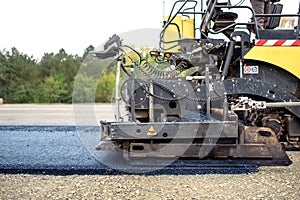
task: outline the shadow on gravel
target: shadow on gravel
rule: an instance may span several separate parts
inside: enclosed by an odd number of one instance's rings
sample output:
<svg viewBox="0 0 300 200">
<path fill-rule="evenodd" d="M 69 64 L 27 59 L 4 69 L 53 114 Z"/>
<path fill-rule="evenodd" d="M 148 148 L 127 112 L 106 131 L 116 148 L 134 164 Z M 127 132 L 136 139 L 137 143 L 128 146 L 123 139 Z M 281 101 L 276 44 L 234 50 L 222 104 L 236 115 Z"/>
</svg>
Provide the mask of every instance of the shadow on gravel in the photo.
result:
<svg viewBox="0 0 300 200">
<path fill-rule="evenodd" d="M 225 174 L 223 175 L 230 174 L 247 174 L 259 172 L 259 168 L 257 166 L 231 167 L 172 167 L 168 166 L 162 169 L 154 170 L 152 168 L 142 167 L 134 173 L 128 173 L 124 171 L 108 168 L 94 169 L 96 168 L 82 169 L 77 169 L 73 167 L 60 169 L 54 168 L 41 169 L 15 168 L 17 169 L 12 168 L 0 169 L 0 174 L 19 174 L 42 175 L 66 176 L 71 175 L 138 175 L 144 176 L 165 175 L 194 175 L 217 174 Z"/>
<path fill-rule="evenodd" d="M 12 175 L 15 174 L 41 175 L 63 176 L 76 175 L 129 175 L 144 176 L 167 175 L 195 175 L 218 174 L 247 174 L 259 172 L 257 168 L 239 169 L 218 169 L 200 169 L 202 170 L 196 169 L 177 169 L 173 170 L 169 169 L 165 170 L 166 169 L 144 173 L 136 173 L 138 174 L 127 173 L 120 171 L 112 169 L 105 169 L 107 170 L 99 169 L 76 169 L 72 170 L 60 169 L 0 169 L 0 174 Z"/>
</svg>

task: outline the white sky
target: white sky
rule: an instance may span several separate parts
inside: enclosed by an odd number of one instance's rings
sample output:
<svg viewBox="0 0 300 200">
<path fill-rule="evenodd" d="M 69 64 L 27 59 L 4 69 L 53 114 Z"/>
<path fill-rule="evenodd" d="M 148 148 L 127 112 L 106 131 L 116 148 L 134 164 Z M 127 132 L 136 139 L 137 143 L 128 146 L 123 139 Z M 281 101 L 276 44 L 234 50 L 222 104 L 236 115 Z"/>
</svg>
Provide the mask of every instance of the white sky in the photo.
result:
<svg viewBox="0 0 300 200">
<path fill-rule="evenodd" d="M 9 49 L 14 46 L 20 51 L 36 58 L 41 58 L 45 52 L 50 53 L 52 52 L 57 53 L 62 47 L 70 54 L 77 54 L 82 55 L 85 48 L 90 45 L 97 46 L 106 41 L 111 35 L 142 28 L 160 28 L 163 14 L 163 0 L 0 0 L 1 4 L 0 9 L 1 20 L 0 37 L 0 50 Z M 297 13 L 299 0 L 281 0 L 285 5 L 285 12 Z M 166 0 L 165 14 L 169 14 L 169 6 L 173 4 L 174 0 Z M 232 0 L 232 3 L 240 1 L 238 0 Z M 244 2 L 249 4 L 249 0 Z"/>
</svg>

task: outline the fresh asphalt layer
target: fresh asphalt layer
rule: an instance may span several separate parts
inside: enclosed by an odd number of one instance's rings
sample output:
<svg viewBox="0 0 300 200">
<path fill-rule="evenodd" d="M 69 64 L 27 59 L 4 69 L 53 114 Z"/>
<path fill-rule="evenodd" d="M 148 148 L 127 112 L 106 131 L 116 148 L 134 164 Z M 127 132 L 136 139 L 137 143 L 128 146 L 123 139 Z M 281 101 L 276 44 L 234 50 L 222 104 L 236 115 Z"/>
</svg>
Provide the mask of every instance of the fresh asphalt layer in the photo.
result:
<svg viewBox="0 0 300 200">
<path fill-rule="evenodd" d="M 215 167 L 204 165 L 200 165 L 198 161 L 188 161 L 174 160 L 171 162 L 167 162 L 160 166 L 152 165 L 152 161 L 148 162 L 147 166 L 133 166 L 123 159 L 122 153 L 118 152 L 96 151 L 95 148 L 100 141 L 100 135 L 99 120 L 105 120 L 109 121 L 113 120 L 112 104 L 80 105 L 37 105 L 33 104 L 25 105 L 21 104 L 11 105 L 4 104 L 0 106 L 0 173 L 64 174 L 156 174 L 192 174 L 215 173 L 246 173 L 256 171 L 256 167 L 241 164 L 227 167 Z"/>
<path fill-rule="evenodd" d="M 0 126 L 0 172 L 5 173 L 11 173 L 58 174 L 56 175 L 65 174 L 132 174 L 136 173 L 149 174 L 192 174 L 215 173 L 249 173 L 257 170 L 257 168 L 245 165 L 241 166 L 217 168 L 209 167 L 209 168 L 197 165 L 197 162 L 180 161 L 176 161 L 168 166 L 162 167 L 145 166 L 143 167 L 139 166 L 135 167 L 131 166 L 123 161 L 121 157 L 118 157 L 110 152 L 100 152 L 100 158 L 99 154 L 95 156 L 91 150 L 83 144 L 81 137 L 77 132 L 75 126 Z M 89 134 L 98 134 L 97 128 L 90 128 Z"/>
</svg>

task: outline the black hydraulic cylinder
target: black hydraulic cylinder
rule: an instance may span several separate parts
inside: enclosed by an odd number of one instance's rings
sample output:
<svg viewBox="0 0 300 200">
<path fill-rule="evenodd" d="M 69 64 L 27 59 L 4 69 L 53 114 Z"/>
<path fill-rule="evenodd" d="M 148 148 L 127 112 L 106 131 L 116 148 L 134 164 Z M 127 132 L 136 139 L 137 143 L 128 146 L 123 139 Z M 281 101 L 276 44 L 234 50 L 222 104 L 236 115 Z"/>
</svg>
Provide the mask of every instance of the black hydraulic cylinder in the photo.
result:
<svg viewBox="0 0 300 200">
<path fill-rule="evenodd" d="M 223 81 L 224 79 L 228 74 L 229 68 L 232 58 L 234 50 L 235 42 L 236 41 L 230 41 L 229 46 L 226 57 L 225 63 L 223 69 L 222 76 Z"/>
</svg>

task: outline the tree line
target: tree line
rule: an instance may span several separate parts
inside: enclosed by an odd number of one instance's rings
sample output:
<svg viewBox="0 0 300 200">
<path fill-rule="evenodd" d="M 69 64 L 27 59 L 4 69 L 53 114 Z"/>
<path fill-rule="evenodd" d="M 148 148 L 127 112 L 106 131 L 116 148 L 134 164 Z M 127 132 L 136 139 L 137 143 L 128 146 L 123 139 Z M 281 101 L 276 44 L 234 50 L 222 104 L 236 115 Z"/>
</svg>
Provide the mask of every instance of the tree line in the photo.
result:
<svg viewBox="0 0 300 200">
<path fill-rule="evenodd" d="M 95 79 L 84 73 L 78 77 L 77 74 L 84 60 L 94 48 L 93 46 L 89 46 L 84 52 L 82 56 L 67 54 L 63 48 L 57 53 L 45 53 L 39 62 L 34 58 L 18 51 L 16 47 L 9 50 L 4 50 L 0 51 L 0 98 L 3 98 L 4 103 L 72 103 L 72 98 L 75 79 L 77 77 L 82 85 L 82 91 L 77 92 L 77 99 L 79 99 L 83 102 L 95 101 L 96 102 L 110 102 L 112 99 L 112 95 L 114 88 L 115 76 L 112 70 L 106 70 L 102 77 L 103 78 L 97 78 L 96 92 L 91 90 L 90 86 Z M 91 94 L 93 92 L 94 98 L 87 97 L 87 94 Z"/>
</svg>

